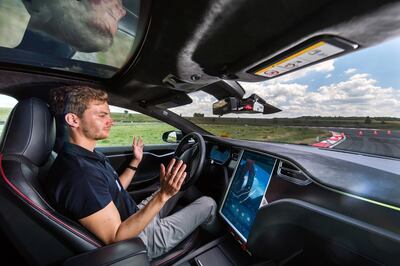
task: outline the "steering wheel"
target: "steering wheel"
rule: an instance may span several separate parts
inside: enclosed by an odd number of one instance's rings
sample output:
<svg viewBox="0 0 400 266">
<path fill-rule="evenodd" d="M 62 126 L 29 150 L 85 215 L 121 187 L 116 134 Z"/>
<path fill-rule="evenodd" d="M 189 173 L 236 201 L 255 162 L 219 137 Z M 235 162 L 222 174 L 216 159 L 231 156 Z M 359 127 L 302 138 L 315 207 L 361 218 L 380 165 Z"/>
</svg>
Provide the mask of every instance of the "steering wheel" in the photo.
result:
<svg viewBox="0 0 400 266">
<path fill-rule="evenodd" d="M 182 138 L 174 153 L 174 157 L 183 161 L 187 166 L 186 170 L 187 174 L 184 182 L 181 187 L 181 192 L 187 189 L 196 182 L 200 175 L 203 169 L 205 162 L 206 149 L 205 142 L 203 138 L 200 134 L 195 132 L 191 132 Z"/>
</svg>

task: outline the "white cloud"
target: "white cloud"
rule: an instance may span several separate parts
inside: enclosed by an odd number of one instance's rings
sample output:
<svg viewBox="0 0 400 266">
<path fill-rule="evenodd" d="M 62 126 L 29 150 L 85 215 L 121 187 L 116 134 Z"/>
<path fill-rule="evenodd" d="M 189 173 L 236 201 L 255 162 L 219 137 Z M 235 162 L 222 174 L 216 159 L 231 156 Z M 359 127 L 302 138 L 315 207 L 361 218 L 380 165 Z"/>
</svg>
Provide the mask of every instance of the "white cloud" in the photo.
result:
<svg viewBox="0 0 400 266">
<path fill-rule="evenodd" d="M 265 116 L 261 115 L 256 115 L 259 117 L 296 117 L 308 115 L 313 116 L 319 115 L 324 116 L 391 116 L 398 117 L 398 106 L 400 106 L 400 90 L 390 87 L 383 87 L 379 86 L 377 81 L 370 77 L 370 75 L 365 74 L 356 74 L 343 81 L 322 86 L 313 90 L 307 84 L 281 82 L 241 83 L 246 91 L 246 97 L 253 93 L 255 93 L 262 97 L 269 103 L 283 110 L 282 112 Z M 179 114 L 191 116 L 195 112 L 203 113 L 210 116 L 212 112 L 212 103 L 216 101 L 213 97 L 203 92 L 197 92 L 191 95 L 195 104 L 177 108 Z"/>
<path fill-rule="evenodd" d="M 212 104 L 217 101 L 217 99 L 211 95 L 201 91 L 197 91 L 199 92 L 192 93 L 188 96 L 192 97 L 193 103 L 188 105 L 179 107 L 173 108 L 170 110 L 172 111 L 183 116 L 191 116 L 195 113 L 203 113 L 207 116 L 211 116 L 212 114 Z"/>
<path fill-rule="evenodd" d="M 326 78 L 328 78 L 332 77 L 332 74 L 329 74 L 324 77 Z"/>
<path fill-rule="evenodd" d="M 392 88 L 386 88 L 378 86 L 377 81 L 369 77 L 369 74 L 357 74 L 350 77 L 348 80 L 323 86 L 315 91 L 308 90 L 307 86 L 299 84 L 277 84 L 265 87 L 268 94 L 271 98 L 270 102 L 274 102 L 280 108 L 285 111 L 275 115 L 278 117 L 293 117 L 305 115 L 338 116 L 398 116 L 398 106 L 400 106 L 400 90 Z M 259 91 L 254 85 L 248 90 Z M 283 93 L 287 97 L 284 99 L 279 95 Z"/>
<path fill-rule="evenodd" d="M 344 72 L 347 74 L 351 74 L 357 71 L 357 69 L 355 68 L 352 68 L 348 69 Z"/>
</svg>

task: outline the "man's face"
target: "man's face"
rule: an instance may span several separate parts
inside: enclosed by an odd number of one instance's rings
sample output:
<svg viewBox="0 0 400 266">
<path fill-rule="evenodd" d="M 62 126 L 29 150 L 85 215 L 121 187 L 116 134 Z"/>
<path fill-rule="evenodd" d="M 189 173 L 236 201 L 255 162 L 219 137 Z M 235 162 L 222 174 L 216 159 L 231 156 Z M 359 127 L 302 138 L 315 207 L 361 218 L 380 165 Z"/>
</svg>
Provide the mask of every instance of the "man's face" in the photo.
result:
<svg viewBox="0 0 400 266">
<path fill-rule="evenodd" d="M 106 51 L 112 44 L 117 31 L 118 22 L 126 13 L 121 0 L 32 0 L 32 2 L 26 2 L 25 4 L 31 16 L 31 24 L 34 29 L 41 31 L 74 47 L 77 51 L 86 52 Z"/>
<path fill-rule="evenodd" d="M 93 140 L 100 140 L 108 138 L 110 130 L 113 125 L 113 120 L 111 119 L 109 107 L 108 103 L 106 102 L 91 101 L 80 119 L 80 127 L 84 136 L 88 139 Z"/>
</svg>

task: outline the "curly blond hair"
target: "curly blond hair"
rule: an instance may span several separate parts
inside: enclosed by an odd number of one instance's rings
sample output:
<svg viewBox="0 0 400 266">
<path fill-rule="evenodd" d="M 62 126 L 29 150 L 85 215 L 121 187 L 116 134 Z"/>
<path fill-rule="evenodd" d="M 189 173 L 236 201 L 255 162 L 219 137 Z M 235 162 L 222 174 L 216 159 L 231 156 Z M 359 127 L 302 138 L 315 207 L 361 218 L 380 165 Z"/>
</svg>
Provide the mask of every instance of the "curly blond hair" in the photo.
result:
<svg viewBox="0 0 400 266">
<path fill-rule="evenodd" d="M 50 90 L 50 108 L 53 114 L 57 117 L 62 116 L 68 113 L 75 113 L 78 117 L 82 117 L 83 113 L 88 107 L 89 103 L 93 101 L 102 102 L 108 102 L 108 96 L 106 92 L 101 90 L 94 89 L 88 86 L 63 86 Z"/>
</svg>

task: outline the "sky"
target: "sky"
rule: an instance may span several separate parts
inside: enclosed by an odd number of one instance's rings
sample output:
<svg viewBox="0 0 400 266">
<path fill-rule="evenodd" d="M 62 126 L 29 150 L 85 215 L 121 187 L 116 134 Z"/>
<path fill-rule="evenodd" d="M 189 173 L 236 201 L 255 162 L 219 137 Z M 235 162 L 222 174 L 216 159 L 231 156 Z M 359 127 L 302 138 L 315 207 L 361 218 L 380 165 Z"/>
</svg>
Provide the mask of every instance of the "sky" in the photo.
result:
<svg viewBox="0 0 400 266">
<path fill-rule="evenodd" d="M 245 97 L 255 93 L 271 104 L 281 109 L 279 113 L 267 115 L 239 115 L 243 117 L 289 117 L 312 116 L 318 115 L 323 116 L 369 116 L 374 117 L 381 116 L 400 117 L 400 37 L 376 46 L 354 52 L 277 78 L 262 82 L 254 83 L 240 83 L 246 92 Z M 194 103 L 189 106 L 185 106 L 172 109 L 176 113 L 186 116 L 191 116 L 194 112 L 203 113 L 207 116 L 212 115 L 212 104 L 217 99 L 203 92 L 196 92 L 190 95 Z M 237 114 L 227 115 L 237 117 Z"/>
</svg>

